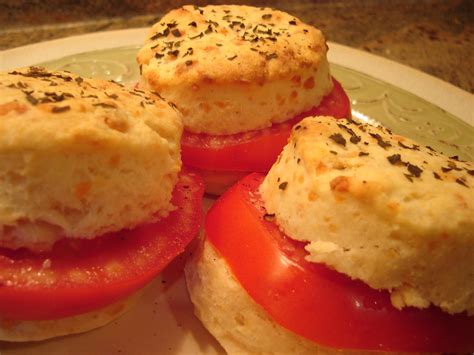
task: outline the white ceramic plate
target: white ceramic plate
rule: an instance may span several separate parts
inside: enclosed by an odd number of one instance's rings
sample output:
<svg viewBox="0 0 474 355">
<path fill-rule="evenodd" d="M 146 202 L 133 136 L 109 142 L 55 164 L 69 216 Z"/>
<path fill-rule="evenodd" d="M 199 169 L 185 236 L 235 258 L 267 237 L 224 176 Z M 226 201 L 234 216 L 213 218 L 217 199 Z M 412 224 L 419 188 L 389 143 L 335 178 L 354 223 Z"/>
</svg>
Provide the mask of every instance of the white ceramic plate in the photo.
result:
<svg viewBox="0 0 474 355">
<path fill-rule="evenodd" d="M 367 53 L 330 42 L 329 58 L 333 75 L 341 82 L 351 99 L 354 116 L 372 123 L 381 123 L 390 127 L 396 132 L 404 134 L 427 144 L 433 145 L 449 154 L 457 154 L 468 159 L 474 160 L 474 96 L 454 86 L 416 70 Z M 215 354 L 223 351 L 193 315 L 181 273 L 182 264 L 178 259 L 155 281 L 136 307 L 119 319 L 104 327 L 84 334 L 65 337 L 42 342 L 17 344 L 0 343 L 0 354 L 138 354 Z M 71 37 L 22 47 L 0 52 L 0 70 L 8 70 L 18 67 L 41 63 L 51 68 L 66 68 L 84 75 L 104 77 L 124 81 L 136 80 L 137 70 L 134 64 L 134 55 L 138 46 L 142 44 L 146 35 L 147 29 L 126 30 L 97 33 Z"/>
</svg>

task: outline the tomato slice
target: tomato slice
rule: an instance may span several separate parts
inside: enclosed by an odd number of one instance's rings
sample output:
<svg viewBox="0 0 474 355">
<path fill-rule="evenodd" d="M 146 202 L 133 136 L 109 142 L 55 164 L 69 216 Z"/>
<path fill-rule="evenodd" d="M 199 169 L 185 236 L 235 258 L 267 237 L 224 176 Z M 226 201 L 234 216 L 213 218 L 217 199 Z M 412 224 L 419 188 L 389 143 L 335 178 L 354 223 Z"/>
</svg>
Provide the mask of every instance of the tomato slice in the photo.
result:
<svg viewBox="0 0 474 355">
<path fill-rule="evenodd" d="M 267 172 L 276 160 L 285 145 L 290 135 L 292 126 L 297 123 L 305 117 L 316 115 L 328 115 L 338 118 L 351 117 L 350 102 L 341 85 L 333 78 L 334 88 L 321 102 L 320 105 L 285 122 L 264 129 L 229 135 L 216 135 L 196 134 L 184 130 L 181 144 L 182 152 L 182 160 L 185 165 L 205 170 L 220 171 Z"/>
<path fill-rule="evenodd" d="M 203 185 L 199 175 L 189 172 L 182 172 L 173 193 L 172 202 L 177 208 L 165 218 L 154 223 L 128 230 L 112 233 L 90 240 L 61 240 L 55 244 L 52 251 L 36 255 L 24 249 L 14 251 L 0 248 L 0 318 L 18 320 L 37 320 L 56 319 L 83 313 L 103 307 L 129 295 L 146 284 L 160 272 L 173 258 L 180 254 L 198 232 L 202 217 L 202 207 Z"/>
<path fill-rule="evenodd" d="M 224 194 L 213 206 L 206 217 L 205 230 L 208 239 L 227 262 L 237 279 L 255 301 L 264 308 L 271 318 L 283 327 L 320 345 L 341 349 L 379 350 L 390 351 L 463 352 L 474 351 L 474 318 L 463 314 L 449 315 L 434 307 L 424 310 L 409 308 L 398 310 L 391 305 L 388 291 L 376 291 L 360 281 L 356 281 L 323 265 L 308 262 L 303 258 L 306 254 L 303 243 L 294 241 L 285 236 L 266 214 L 258 190 L 263 178 L 261 174 L 252 174 L 243 179 Z"/>
</svg>

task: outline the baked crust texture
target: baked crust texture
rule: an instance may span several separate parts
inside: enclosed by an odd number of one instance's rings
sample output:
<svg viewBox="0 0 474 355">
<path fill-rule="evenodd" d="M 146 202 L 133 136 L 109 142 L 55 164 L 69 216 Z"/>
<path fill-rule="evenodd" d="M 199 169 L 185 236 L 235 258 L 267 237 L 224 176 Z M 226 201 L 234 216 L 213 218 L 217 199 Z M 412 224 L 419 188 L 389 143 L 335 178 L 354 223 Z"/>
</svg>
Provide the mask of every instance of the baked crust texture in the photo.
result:
<svg viewBox="0 0 474 355">
<path fill-rule="evenodd" d="M 116 83 L 95 79 L 82 78 L 67 72 L 50 72 L 38 66 L 0 74 L 0 246 L 11 248 L 26 247 L 36 251 L 47 250 L 60 238 L 89 238 L 152 221 L 166 215 L 173 209 L 170 199 L 181 166 L 180 155 L 181 122 L 178 112 L 153 93 L 126 88 Z"/>
<path fill-rule="evenodd" d="M 143 86 L 157 91 L 165 98 L 175 103 L 182 113 L 185 129 L 195 133 L 230 134 L 268 127 L 272 124 L 287 120 L 319 104 L 323 96 L 331 92 L 332 84 L 326 55 L 327 49 L 325 39 L 319 30 L 286 13 L 268 8 L 259 8 L 247 6 L 224 5 L 203 7 L 185 6 L 171 11 L 152 27 L 144 46 L 138 53 L 137 60 L 141 70 Z"/>
<path fill-rule="evenodd" d="M 295 126 L 288 144 L 262 184 L 261 192 L 268 213 L 274 213 L 278 224 L 283 231 L 294 239 L 307 242 L 308 260 L 324 264 L 355 279 L 362 280 L 373 288 L 390 290 L 392 304 L 397 308 L 411 306 L 423 309 L 434 304 L 449 313 L 474 312 L 474 164 L 440 154 L 407 138 L 394 134 L 387 129 L 329 117 L 310 117 Z"/>
</svg>

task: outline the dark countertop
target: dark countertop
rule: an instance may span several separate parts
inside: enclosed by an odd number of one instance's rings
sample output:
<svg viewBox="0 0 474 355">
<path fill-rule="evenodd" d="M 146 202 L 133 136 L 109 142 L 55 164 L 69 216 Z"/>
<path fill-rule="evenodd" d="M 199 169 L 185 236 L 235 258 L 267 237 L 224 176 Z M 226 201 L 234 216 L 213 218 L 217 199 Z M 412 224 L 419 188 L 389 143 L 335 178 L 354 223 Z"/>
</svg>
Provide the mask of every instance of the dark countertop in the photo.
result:
<svg viewBox="0 0 474 355">
<path fill-rule="evenodd" d="M 286 11 L 319 28 L 324 32 L 328 40 L 370 52 L 418 69 L 442 79 L 474 94 L 474 1 L 470 0 L 379 0 L 342 0 L 336 1 L 320 0 L 312 1 L 308 0 L 242 1 L 233 1 L 194 1 L 193 4 L 225 3 L 250 4 L 258 6 L 269 6 Z M 103 1 L 81 0 L 73 2 L 62 0 L 52 0 L 47 2 L 18 0 L 7 0 L 0 3 L 0 50 L 61 37 L 91 32 L 149 26 L 158 20 L 163 13 L 174 7 L 180 6 L 192 1 L 158 0 L 153 1 L 127 0 Z"/>
</svg>

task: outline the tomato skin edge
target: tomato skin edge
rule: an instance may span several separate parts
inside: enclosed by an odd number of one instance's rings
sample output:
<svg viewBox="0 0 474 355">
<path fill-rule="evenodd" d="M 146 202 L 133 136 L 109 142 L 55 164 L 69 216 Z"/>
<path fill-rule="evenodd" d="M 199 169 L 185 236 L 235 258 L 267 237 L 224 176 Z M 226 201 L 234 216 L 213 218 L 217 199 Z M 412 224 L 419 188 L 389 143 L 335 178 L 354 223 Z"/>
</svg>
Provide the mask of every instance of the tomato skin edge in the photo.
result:
<svg viewBox="0 0 474 355">
<path fill-rule="evenodd" d="M 2 281 L 9 275 L 0 275 L 0 319 L 17 320 L 51 320 L 73 316 L 96 310 L 118 301 L 130 295 L 147 284 L 169 264 L 176 256 L 180 254 L 198 233 L 202 217 L 202 201 L 204 186 L 199 176 L 193 172 L 187 171 L 181 174 L 180 179 L 173 193 L 172 201 L 178 208 L 157 222 L 135 228 L 129 231 L 122 231 L 90 240 L 84 240 L 77 242 L 84 248 L 77 251 L 78 255 L 74 255 L 75 250 L 68 245 L 64 249 L 67 255 L 61 255 L 63 245 L 55 246 L 52 252 L 35 255 L 22 251 L 6 253 L 0 249 L 0 266 L 14 263 L 18 263 L 35 268 L 32 272 L 41 271 L 41 261 L 49 259 L 51 264 L 51 270 L 64 278 L 50 285 L 34 284 L 15 284 L 10 281 Z M 68 279 L 72 273 L 82 268 L 85 273 L 96 271 L 99 276 L 83 283 Z M 111 273 L 109 278 L 100 279 L 108 273 L 107 267 L 114 266 L 116 262 L 123 263 L 124 275 Z M 12 258 L 14 254 L 31 255 L 30 259 Z M 68 265 L 67 258 L 68 254 L 78 264 Z M 90 260 L 81 260 L 82 255 L 90 255 Z M 10 280 L 16 276 L 10 272 Z M 183 223 L 182 218 L 188 218 L 187 222 Z M 107 245 L 113 247 L 107 251 Z M 89 251 L 85 247 L 89 247 L 93 250 Z"/>
<path fill-rule="evenodd" d="M 355 281 L 322 265 L 310 263 L 304 260 L 296 262 L 284 252 L 282 248 L 292 249 L 294 243 L 275 242 L 275 237 L 285 240 L 290 238 L 283 235 L 275 224 L 264 219 L 264 211 L 251 203 L 259 198 L 256 192 L 263 178 L 261 174 L 251 174 L 227 191 L 213 206 L 206 217 L 205 228 L 207 239 L 225 260 L 238 281 L 256 303 L 260 305 L 277 324 L 319 345 L 340 349 L 397 351 L 462 352 L 474 350 L 474 318 L 463 314 L 451 316 L 434 307 L 424 310 L 409 308 L 397 310 L 391 305 L 388 292 L 374 290 L 360 281 Z M 305 249 L 299 247 L 298 253 Z"/>
</svg>

